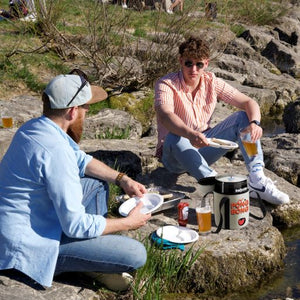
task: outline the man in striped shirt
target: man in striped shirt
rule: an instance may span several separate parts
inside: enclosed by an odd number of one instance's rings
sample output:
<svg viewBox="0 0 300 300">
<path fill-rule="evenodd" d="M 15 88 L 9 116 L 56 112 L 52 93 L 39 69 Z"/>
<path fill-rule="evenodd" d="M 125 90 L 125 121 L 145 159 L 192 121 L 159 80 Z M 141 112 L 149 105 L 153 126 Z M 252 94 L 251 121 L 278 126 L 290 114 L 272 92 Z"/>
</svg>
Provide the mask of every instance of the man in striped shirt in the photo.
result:
<svg viewBox="0 0 300 300">
<path fill-rule="evenodd" d="M 278 190 L 270 178 L 265 177 L 263 170 L 264 166 L 263 155 L 260 142 L 262 131 L 260 124 L 261 115 L 259 106 L 256 101 L 247 96 L 206 70 L 208 66 L 210 53 L 208 45 L 200 38 L 192 36 L 179 46 L 179 55 L 180 71 L 166 75 L 158 80 L 155 87 L 155 107 L 157 116 L 158 140 L 156 154 L 169 171 L 178 174 L 187 172 L 198 180 L 209 177 L 214 177 L 218 174 L 210 166 L 226 153 L 227 149 L 209 147 L 207 138 L 219 138 L 235 142 L 239 144 L 246 166 L 249 172 L 249 189 L 257 192 L 262 199 L 277 205 L 289 203 L 289 196 Z M 239 110 L 214 127 L 210 128 L 210 122 L 218 100 L 233 105 Z M 252 140 L 257 142 L 258 154 L 249 158 L 239 137 L 240 130 L 246 127 L 250 129 Z M 250 195 L 257 198 L 256 192 Z"/>
</svg>

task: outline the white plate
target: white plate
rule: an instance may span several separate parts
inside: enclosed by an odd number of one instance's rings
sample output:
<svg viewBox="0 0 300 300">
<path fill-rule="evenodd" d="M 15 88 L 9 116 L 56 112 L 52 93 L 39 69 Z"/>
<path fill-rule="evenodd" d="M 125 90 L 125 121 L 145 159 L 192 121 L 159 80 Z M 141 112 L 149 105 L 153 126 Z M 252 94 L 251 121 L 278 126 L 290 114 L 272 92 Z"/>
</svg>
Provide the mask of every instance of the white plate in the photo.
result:
<svg viewBox="0 0 300 300">
<path fill-rule="evenodd" d="M 119 212 L 122 216 L 126 217 L 133 208 L 141 201 L 142 201 L 144 205 L 141 209 L 141 212 L 145 214 L 150 213 L 157 209 L 162 205 L 164 200 L 162 196 L 156 193 L 146 193 L 142 198 L 134 197 L 127 200 L 119 207 Z"/>
<path fill-rule="evenodd" d="M 229 150 L 233 150 L 237 148 L 238 148 L 238 144 L 234 142 L 227 140 L 216 138 L 207 138 L 209 145 L 210 146 L 212 147 L 225 149 Z M 216 140 L 214 143 L 214 139 Z M 220 141 L 220 143 L 217 142 Z"/>
<path fill-rule="evenodd" d="M 185 227 L 179 226 L 168 225 L 166 226 L 160 227 L 156 232 L 159 237 L 168 241 L 176 243 L 189 243 L 197 241 L 199 236 L 197 232 L 194 230 Z"/>
</svg>

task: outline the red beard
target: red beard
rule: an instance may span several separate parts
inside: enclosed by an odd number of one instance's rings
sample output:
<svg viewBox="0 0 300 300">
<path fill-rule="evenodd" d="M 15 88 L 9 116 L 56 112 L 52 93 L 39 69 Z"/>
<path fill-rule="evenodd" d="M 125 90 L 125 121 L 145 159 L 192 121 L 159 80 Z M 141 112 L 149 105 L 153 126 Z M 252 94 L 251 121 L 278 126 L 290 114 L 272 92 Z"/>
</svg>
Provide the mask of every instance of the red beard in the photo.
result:
<svg viewBox="0 0 300 300">
<path fill-rule="evenodd" d="M 83 131 L 83 119 L 82 117 L 78 117 L 78 119 L 71 125 L 69 127 L 67 131 L 67 134 L 77 143 L 79 143 L 81 139 Z"/>
</svg>

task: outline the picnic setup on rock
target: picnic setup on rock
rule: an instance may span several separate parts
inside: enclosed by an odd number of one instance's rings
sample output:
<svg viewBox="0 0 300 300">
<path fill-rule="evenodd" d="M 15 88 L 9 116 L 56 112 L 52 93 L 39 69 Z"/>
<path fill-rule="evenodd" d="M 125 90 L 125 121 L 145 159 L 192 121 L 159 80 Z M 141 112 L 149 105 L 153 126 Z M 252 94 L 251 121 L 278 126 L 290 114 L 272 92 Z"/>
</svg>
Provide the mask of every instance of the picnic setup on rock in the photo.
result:
<svg viewBox="0 0 300 300">
<path fill-rule="evenodd" d="M 191 243 L 197 241 L 199 236 L 211 233 L 219 233 L 221 229 L 239 229 L 248 225 L 250 215 L 257 220 L 261 220 L 265 217 L 267 212 L 264 203 L 257 192 L 257 196 L 261 212 L 261 216 L 256 216 L 250 212 L 250 195 L 247 176 L 234 174 L 230 175 L 219 175 L 215 177 L 205 178 L 199 181 L 200 187 L 203 193 L 203 197 L 197 200 L 198 205 L 192 209 L 196 211 L 196 216 L 198 227 L 198 231 L 188 228 L 189 212 L 189 203 L 185 202 L 186 194 L 159 187 L 153 187 L 149 188 L 147 193 L 141 198 L 135 197 L 131 198 L 127 195 L 116 196 L 116 200 L 121 203 L 118 210 L 120 215 L 126 217 L 135 206 L 140 202 L 144 203 L 140 211 L 145 214 L 149 213 L 156 214 L 169 209 L 177 209 L 177 226 L 173 225 L 168 225 L 158 228 L 151 236 L 153 241 L 164 249 L 178 248 L 184 250 L 183 244 Z M 209 147 L 215 147 L 233 150 L 238 148 L 238 144 L 230 141 L 217 139 L 209 139 Z M 249 156 L 257 155 L 256 145 L 250 139 L 247 143 L 252 145 L 248 149 Z M 212 231 L 212 223 L 216 227 L 216 231 Z"/>
</svg>

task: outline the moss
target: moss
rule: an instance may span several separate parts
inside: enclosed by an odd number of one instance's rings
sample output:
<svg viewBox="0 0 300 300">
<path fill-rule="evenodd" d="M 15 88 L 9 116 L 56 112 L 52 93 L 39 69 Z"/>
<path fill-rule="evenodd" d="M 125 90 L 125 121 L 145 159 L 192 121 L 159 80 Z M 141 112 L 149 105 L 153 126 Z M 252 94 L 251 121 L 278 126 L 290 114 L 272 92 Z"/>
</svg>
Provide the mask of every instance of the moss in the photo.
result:
<svg viewBox="0 0 300 300">
<path fill-rule="evenodd" d="M 291 208 L 287 210 L 281 211 L 276 210 L 272 213 L 274 225 L 277 226 L 281 226 L 285 225 L 285 227 L 291 227 L 299 224 L 300 214 L 299 210 Z"/>
<path fill-rule="evenodd" d="M 270 105 L 269 111 L 269 115 L 273 117 L 277 117 L 282 115 L 284 110 L 284 106 L 280 104 L 277 103 L 277 104 Z"/>
<path fill-rule="evenodd" d="M 151 125 L 155 113 L 153 105 L 154 97 L 152 90 L 145 97 L 141 99 L 137 99 L 133 94 L 128 93 L 124 93 L 120 95 L 111 97 L 109 105 L 111 109 L 118 109 L 123 110 L 129 113 L 137 120 L 142 124 L 143 132 L 144 133 L 148 130 Z"/>
<path fill-rule="evenodd" d="M 269 69 L 269 72 L 276 75 L 281 75 L 282 74 L 280 70 L 278 68 L 274 67 L 274 68 Z"/>
<path fill-rule="evenodd" d="M 238 24 L 233 24 L 234 25 L 231 25 L 230 29 L 238 38 L 244 31 L 245 33 L 246 28 L 242 25 Z"/>
<path fill-rule="evenodd" d="M 235 292 L 239 292 L 242 286 L 243 291 L 251 290 L 261 285 L 265 281 L 269 280 L 270 276 L 279 270 L 283 267 L 283 258 L 286 252 L 284 242 L 281 235 L 276 229 L 266 228 L 261 235 L 268 234 L 272 240 L 272 247 L 267 249 L 262 245 L 257 244 L 256 249 L 249 249 L 246 251 L 238 251 L 234 250 L 230 253 L 220 255 L 216 255 L 216 253 L 205 250 L 190 272 L 189 292 L 195 293 L 200 292 L 208 296 L 223 296 Z M 264 241 L 268 241 L 261 236 L 260 240 Z"/>
</svg>

